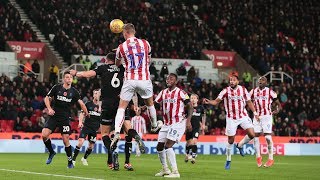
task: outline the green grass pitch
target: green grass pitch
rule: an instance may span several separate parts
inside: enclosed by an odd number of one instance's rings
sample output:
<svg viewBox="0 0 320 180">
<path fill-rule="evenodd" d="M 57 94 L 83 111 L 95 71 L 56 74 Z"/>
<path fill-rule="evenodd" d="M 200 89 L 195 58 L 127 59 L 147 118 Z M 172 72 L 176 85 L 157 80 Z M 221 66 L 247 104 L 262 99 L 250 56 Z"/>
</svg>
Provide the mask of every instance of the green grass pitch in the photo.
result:
<svg viewBox="0 0 320 180">
<path fill-rule="evenodd" d="M 163 177 L 154 177 L 154 174 L 160 170 L 161 166 L 157 155 L 143 155 L 139 157 L 132 155 L 131 162 L 135 171 L 127 171 L 123 168 L 124 158 L 124 154 L 120 154 L 119 158 L 120 164 L 120 171 L 112 171 L 107 168 L 106 163 L 106 155 L 91 154 L 88 159 L 89 166 L 83 166 L 80 160 L 83 154 L 79 154 L 75 169 L 67 169 L 67 162 L 65 154 L 57 154 L 53 160 L 52 164 L 46 165 L 47 154 L 0 154 L 0 179 L 38 180 L 55 179 L 127 179 L 163 179 Z M 232 156 L 232 161 L 231 170 L 224 170 L 225 156 L 207 155 L 199 155 L 196 164 L 184 163 L 184 155 L 178 155 L 177 158 L 178 167 L 181 175 L 181 179 L 197 179 L 199 180 L 206 179 L 266 179 L 270 180 L 283 179 L 319 179 L 320 156 L 275 156 L 275 163 L 273 167 L 269 168 L 257 168 L 255 161 L 255 156 L 250 156 L 242 157 L 238 155 Z M 264 163 L 268 157 L 264 155 Z"/>
</svg>

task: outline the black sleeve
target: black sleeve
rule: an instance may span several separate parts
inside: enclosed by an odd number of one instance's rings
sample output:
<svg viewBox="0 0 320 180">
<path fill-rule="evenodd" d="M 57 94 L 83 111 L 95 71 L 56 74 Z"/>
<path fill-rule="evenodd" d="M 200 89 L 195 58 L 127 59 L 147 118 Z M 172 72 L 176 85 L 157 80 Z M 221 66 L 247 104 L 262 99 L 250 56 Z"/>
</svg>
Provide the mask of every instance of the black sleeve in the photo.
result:
<svg viewBox="0 0 320 180">
<path fill-rule="evenodd" d="M 184 99 L 184 104 L 187 105 L 190 101 L 190 99 L 186 99 L 185 101 Z"/>
<path fill-rule="evenodd" d="M 56 95 L 58 87 L 58 85 L 54 85 L 48 93 L 47 96 L 52 97 L 54 97 Z"/>
<path fill-rule="evenodd" d="M 105 70 L 105 65 L 101 65 L 97 67 L 93 70 L 96 72 L 96 75 L 101 75 Z"/>
<path fill-rule="evenodd" d="M 74 102 L 77 102 L 81 97 L 79 92 L 74 88 L 74 97 L 73 98 Z"/>
</svg>

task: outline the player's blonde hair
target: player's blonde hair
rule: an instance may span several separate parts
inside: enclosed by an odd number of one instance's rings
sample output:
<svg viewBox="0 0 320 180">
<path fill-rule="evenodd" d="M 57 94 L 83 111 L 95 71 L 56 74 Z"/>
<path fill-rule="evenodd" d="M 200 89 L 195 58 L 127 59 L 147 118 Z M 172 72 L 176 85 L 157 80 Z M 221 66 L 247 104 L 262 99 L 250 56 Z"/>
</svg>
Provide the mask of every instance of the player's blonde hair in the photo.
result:
<svg viewBox="0 0 320 180">
<path fill-rule="evenodd" d="M 193 96 L 197 97 L 198 101 L 199 100 L 199 96 L 198 95 L 193 93 L 193 95 L 192 93 L 190 97 Z"/>
<path fill-rule="evenodd" d="M 135 26 L 131 23 L 126 23 L 128 24 L 124 24 L 123 29 L 125 31 L 130 34 L 135 34 L 136 30 L 135 32 Z"/>
</svg>

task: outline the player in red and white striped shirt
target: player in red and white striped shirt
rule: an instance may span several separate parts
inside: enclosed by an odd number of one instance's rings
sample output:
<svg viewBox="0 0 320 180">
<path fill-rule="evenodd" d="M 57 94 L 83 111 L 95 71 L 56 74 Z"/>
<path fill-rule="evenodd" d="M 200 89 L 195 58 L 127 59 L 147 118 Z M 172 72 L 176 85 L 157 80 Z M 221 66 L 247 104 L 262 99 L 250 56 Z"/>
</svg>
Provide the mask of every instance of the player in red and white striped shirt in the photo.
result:
<svg viewBox="0 0 320 180">
<path fill-rule="evenodd" d="M 136 116 L 132 117 L 131 120 L 131 125 L 134 130 L 136 130 L 140 137 L 143 137 L 143 134 L 147 133 L 146 130 L 146 125 L 145 120 L 141 115 L 140 117 L 141 111 L 141 110 L 142 109 L 138 108 L 135 110 Z M 137 142 L 136 144 L 136 156 L 140 156 L 141 152 L 140 151 Z"/>
<path fill-rule="evenodd" d="M 168 88 L 161 91 L 154 101 L 158 103 L 162 102 L 162 107 L 164 123 L 158 135 L 158 140 L 157 149 L 162 166 L 162 170 L 154 176 L 162 176 L 167 177 L 176 178 L 180 177 L 176 163 L 176 159 L 174 151 L 172 147 L 176 142 L 180 141 L 182 137 L 185 132 L 186 126 L 188 131 L 192 131 L 191 120 L 193 109 L 192 105 L 190 102 L 189 97 L 187 93 L 176 86 L 177 82 L 177 75 L 172 73 L 167 76 L 166 82 Z M 172 170 L 172 174 L 169 169 L 166 160 L 168 157 Z M 185 117 L 185 106 L 188 112 L 187 120 Z"/>
<path fill-rule="evenodd" d="M 253 113 L 254 111 L 254 115 L 257 119 L 259 118 L 257 112 L 256 112 L 253 104 L 250 99 L 250 96 L 246 88 L 242 86 L 239 86 L 238 73 L 236 72 L 231 72 L 229 79 L 229 86 L 220 92 L 217 98 L 213 100 L 204 99 L 204 103 L 209 104 L 215 105 L 219 104 L 223 99 L 226 112 L 226 135 L 228 136 L 227 153 L 227 160 L 225 165 L 225 169 L 230 169 L 231 163 L 231 150 L 234 142 L 234 138 L 236 134 L 237 127 L 240 126 L 247 131 L 247 135 L 235 146 L 239 149 L 241 155 L 244 156 L 244 154 L 242 146 L 247 143 L 254 138 L 254 134 L 253 125 L 251 120 L 245 108 L 246 104 Z"/>
<path fill-rule="evenodd" d="M 149 42 L 143 39 L 139 39 L 135 37 L 135 33 L 136 33 L 134 25 L 130 23 L 123 25 L 123 35 L 126 41 L 119 45 L 116 52 L 116 63 L 118 66 L 122 63 L 125 68 L 125 76 L 123 84 L 120 95 L 120 101 L 115 120 L 115 136 L 111 144 L 112 146 L 120 137 L 120 131 L 123 124 L 124 113 L 135 92 L 138 93 L 144 100 L 150 115 L 152 128 L 156 130 L 158 123 L 157 125 L 156 111 L 154 106 L 153 97 L 153 86 L 150 77 L 149 67 L 149 63 L 151 58 L 151 48 Z M 120 81 L 118 79 L 113 81 Z"/>
<path fill-rule="evenodd" d="M 269 157 L 267 162 L 263 166 L 268 167 L 272 166 L 274 162 L 273 157 L 273 143 L 271 135 L 272 131 L 272 124 L 273 114 L 277 114 L 281 108 L 281 104 L 277 98 L 277 94 L 272 90 L 266 86 L 267 84 L 267 80 L 264 76 L 259 78 L 259 87 L 255 88 L 250 91 L 250 95 L 259 116 L 260 120 L 254 118 L 253 121 L 255 135 L 254 142 L 256 153 L 256 159 L 258 167 L 262 167 L 262 158 L 260 152 L 260 146 L 259 137 L 262 132 L 266 139 L 268 145 L 268 149 Z M 271 106 L 275 103 L 276 110 L 272 112 Z"/>
</svg>

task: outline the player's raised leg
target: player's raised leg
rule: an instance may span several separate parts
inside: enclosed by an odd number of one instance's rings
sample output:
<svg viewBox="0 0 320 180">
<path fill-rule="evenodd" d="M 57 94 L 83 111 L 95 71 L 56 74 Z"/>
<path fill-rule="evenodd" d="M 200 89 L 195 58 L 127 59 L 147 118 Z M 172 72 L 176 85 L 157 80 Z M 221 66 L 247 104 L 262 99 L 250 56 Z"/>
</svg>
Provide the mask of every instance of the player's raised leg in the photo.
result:
<svg viewBox="0 0 320 180">
<path fill-rule="evenodd" d="M 88 137 L 89 141 L 89 145 L 85 153 L 83 158 L 81 158 L 81 161 L 83 165 L 88 166 L 87 157 L 88 159 L 88 157 L 91 153 L 94 147 L 96 140 L 96 134 L 89 134 Z"/>
<path fill-rule="evenodd" d="M 245 155 L 243 149 L 243 145 L 246 144 L 252 140 L 255 136 L 255 135 L 252 122 L 250 118 L 248 117 L 244 117 L 246 118 L 242 118 L 238 120 L 240 124 L 241 128 L 242 127 L 245 131 L 246 129 L 247 135 L 244 136 L 244 137 L 236 146 L 239 150 L 241 156 L 243 156 Z"/>
<path fill-rule="evenodd" d="M 254 144 L 256 156 L 256 162 L 258 167 L 261 167 L 262 165 L 262 157 L 260 151 L 260 141 L 259 139 L 260 133 L 256 133 L 256 134 L 254 138 Z"/>
<path fill-rule="evenodd" d="M 49 156 L 46 162 L 46 164 L 50 164 L 51 163 L 53 158 L 56 154 L 57 153 L 53 150 L 51 141 L 49 137 L 49 135 L 50 135 L 52 131 L 48 128 L 43 128 L 42 133 L 42 138 L 44 143 L 46 147 L 49 152 Z"/>
<path fill-rule="evenodd" d="M 111 145 L 110 133 L 111 129 L 111 125 L 106 125 L 109 123 L 105 123 L 110 121 L 111 124 L 112 120 L 108 120 L 107 122 L 107 120 L 103 121 L 105 119 L 102 119 L 101 126 L 100 125 L 101 129 L 101 132 L 102 140 L 104 144 L 104 145 L 108 152 L 107 159 L 107 163 L 109 168 L 112 169 L 113 169 L 112 157 L 112 153 L 110 143 Z M 104 113 L 102 111 L 102 117 Z"/>
<path fill-rule="evenodd" d="M 119 107 L 118 107 L 115 119 L 115 130 L 114 137 L 111 143 L 111 146 L 113 146 L 117 140 L 118 141 L 120 138 L 120 132 L 124 122 L 125 116 L 125 110 L 127 107 L 132 97 L 134 92 L 132 92 L 132 96 L 130 98 L 129 95 L 126 95 L 126 100 L 125 100 L 120 97 Z M 122 93 L 125 89 L 126 88 L 125 83 L 122 89 L 121 94 L 122 96 Z M 130 92 L 129 90 L 128 92 Z"/>
<path fill-rule="evenodd" d="M 62 136 L 63 142 L 65 146 L 65 150 L 67 157 L 68 162 L 68 166 L 66 167 L 70 168 L 74 168 L 74 166 L 72 162 L 72 150 L 69 140 L 69 134 L 62 134 Z"/>
<path fill-rule="evenodd" d="M 228 170 L 231 168 L 231 153 L 234 141 L 234 136 L 228 136 L 228 141 L 226 149 L 226 157 L 227 155 L 226 160 L 225 169 Z"/>
<path fill-rule="evenodd" d="M 80 138 L 78 139 L 78 143 L 75 148 L 73 154 L 72 160 L 73 162 L 74 167 L 76 163 L 76 159 L 79 153 L 80 149 L 82 146 L 85 140 L 84 138 L 81 138 L 81 134 L 82 134 L 80 131 Z"/>
<path fill-rule="evenodd" d="M 166 156 L 167 156 L 169 163 L 171 167 L 172 171 L 169 175 L 164 175 L 164 177 L 173 178 L 180 178 L 180 174 L 178 170 L 176 159 L 176 155 L 172 147 L 173 147 L 173 146 L 176 142 L 169 139 L 167 139 L 167 141 L 165 145 Z"/>
<path fill-rule="evenodd" d="M 271 135 L 272 134 L 265 134 L 265 138 L 267 142 L 268 146 L 268 160 L 264 166 L 265 167 L 270 167 L 274 164 L 273 155 L 273 141 Z"/>
<path fill-rule="evenodd" d="M 159 172 L 154 175 L 160 177 L 165 175 L 169 175 L 171 172 L 168 166 L 167 161 L 167 156 L 166 151 L 164 147 L 165 146 L 165 142 L 160 142 L 158 137 L 158 142 L 157 146 L 158 156 L 162 166 L 162 170 L 161 168 L 160 172 Z M 159 131 L 159 135 L 160 137 L 160 133 Z"/>
</svg>

